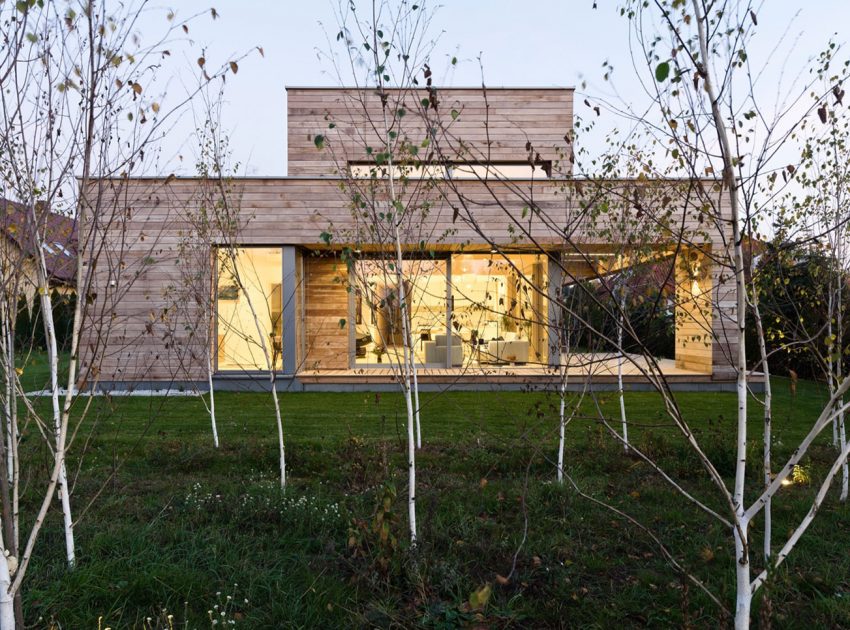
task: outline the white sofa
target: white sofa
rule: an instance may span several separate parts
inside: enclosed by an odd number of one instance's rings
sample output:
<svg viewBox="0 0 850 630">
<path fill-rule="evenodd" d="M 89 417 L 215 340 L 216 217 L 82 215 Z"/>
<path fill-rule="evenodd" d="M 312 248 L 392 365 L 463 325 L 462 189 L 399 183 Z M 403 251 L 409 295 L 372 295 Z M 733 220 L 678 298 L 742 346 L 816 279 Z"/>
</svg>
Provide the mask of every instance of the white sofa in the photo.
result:
<svg viewBox="0 0 850 630">
<path fill-rule="evenodd" d="M 425 364 L 433 364 L 446 365 L 447 353 L 447 335 L 438 333 L 432 341 L 426 341 L 424 345 L 425 359 Z M 463 350 L 461 337 L 452 334 L 451 339 L 451 366 L 461 366 L 463 363 Z"/>
<path fill-rule="evenodd" d="M 528 340 L 515 339 L 511 340 L 496 340 L 488 342 L 487 351 L 488 356 L 487 358 L 490 362 L 505 363 L 527 363 L 529 356 L 529 344 Z"/>
</svg>

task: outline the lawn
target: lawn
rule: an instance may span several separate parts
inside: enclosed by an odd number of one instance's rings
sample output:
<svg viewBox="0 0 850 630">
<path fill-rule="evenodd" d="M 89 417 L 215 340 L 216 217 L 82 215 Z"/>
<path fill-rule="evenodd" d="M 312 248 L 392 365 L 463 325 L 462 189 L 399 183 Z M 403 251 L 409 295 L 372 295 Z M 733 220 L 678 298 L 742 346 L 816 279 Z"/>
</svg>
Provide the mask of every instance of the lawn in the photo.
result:
<svg viewBox="0 0 850 630">
<path fill-rule="evenodd" d="M 290 481 L 284 494 L 278 487 L 276 439 L 270 394 L 218 394 L 217 401 L 221 449 L 212 448 L 208 418 L 200 399 L 97 399 L 74 439 L 71 459 L 79 566 L 71 573 L 64 568 L 60 522 L 55 509 L 40 540 L 23 595 L 26 618 L 37 627 L 87 628 L 168 627 L 167 615 L 173 614 L 175 627 L 211 627 L 210 617 L 246 628 L 305 627 L 547 627 L 672 626 L 715 627 L 724 623 L 721 610 L 668 565 L 655 542 L 628 521 L 553 481 L 557 426 L 557 399 L 548 393 L 493 392 L 425 394 L 422 415 L 424 447 L 418 454 L 420 543 L 415 551 L 407 545 L 405 439 L 402 399 L 394 394 L 281 394 Z M 677 559 L 732 607 L 735 587 L 728 532 L 673 493 L 645 463 L 624 454 L 592 417 L 594 406 L 589 401 L 567 430 L 567 470 L 584 492 L 621 508 L 651 528 Z M 769 584 L 773 623 L 782 627 L 850 627 L 850 510 L 831 494 L 800 546 Z M 627 401 L 635 443 L 659 461 L 682 485 L 719 510 L 721 504 L 652 393 L 629 393 Z M 735 395 L 690 393 L 677 396 L 683 411 L 722 473 L 732 477 Z M 817 412 L 824 395 L 819 386 L 803 382 L 793 396 L 786 381 L 777 380 L 776 454 L 786 456 Z M 824 438 L 805 462 L 812 482 L 784 489 L 775 510 L 774 532 L 781 538 L 804 512 L 832 452 Z M 30 428 L 23 438 L 32 476 L 45 473 L 48 456 Z M 752 405 L 753 495 L 760 442 L 759 409 Z M 389 523 L 391 537 L 383 542 L 373 528 L 377 513 Z M 617 400 L 605 393 L 600 402 L 604 414 L 617 417 Z M 485 606 L 470 606 L 471 594 L 491 592 Z M 24 502 L 37 498 L 31 489 Z M 36 368 L 26 378 L 40 378 Z"/>
</svg>

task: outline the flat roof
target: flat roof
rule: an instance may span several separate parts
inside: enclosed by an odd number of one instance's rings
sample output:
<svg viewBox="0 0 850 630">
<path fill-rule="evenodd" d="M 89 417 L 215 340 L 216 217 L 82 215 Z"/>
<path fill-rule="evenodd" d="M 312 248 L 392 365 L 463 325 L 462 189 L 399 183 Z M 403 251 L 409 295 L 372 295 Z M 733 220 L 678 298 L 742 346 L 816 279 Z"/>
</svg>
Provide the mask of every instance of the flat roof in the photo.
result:
<svg viewBox="0 0 850 630">
<path fill-rule="evenodd" d="M 542 90 L 565 91 L 575 91 L 575 86 L 456 86 L 431 86 L 438 90 L 469 91 L 493 90 L 520 91 L 538 91 Z M 330 91 L 351 90 L 376 89 L 376 86 L 284 86 L 284 90 L 323 90 Z M 385 90 L 409 90 L 426 89 L 426 86 L 410 86 L 405 88 L 397 87 L 386 87 Z"/>
<path fill-rule="evenodd" d="M 582 183 L 598 181 L 611 182 L 661 183 L 666 182 L 688 182 L 692 181 L 707 182 L 723 182 L 722 177 L 687 177 L 643 178 L 634 177 L 626 178 L 620 177 L 608 178 L 586 177 L 565 177 L 543 178 L 517 177 L 494 179 L 487 180 L 491 182 L 532 181 L 539 184 L 549 184 Z M 281 176 L 271 175 L 238 175 L 225 177 L 226 180 L 239 181 L 257 180 L 262 181 L 341 181 L 358 180 L 362 178 L 349 178 L 336 175 L 328 176 L 304 175 Z M 193 181 L 212 180 L 216 178 L 209 178 L 196 175 L 171 175 L 144 175 L 123 177 L 119 176 L 90 176 L 91 181 L 152 181 L 156 180 L 185 181 Z M 453 182 L 480 182 L 481 180 L 471 178 L 469 179 L 454 179 Z M 75 179 L 82 179 L 78 174 Z"/>
</svg>

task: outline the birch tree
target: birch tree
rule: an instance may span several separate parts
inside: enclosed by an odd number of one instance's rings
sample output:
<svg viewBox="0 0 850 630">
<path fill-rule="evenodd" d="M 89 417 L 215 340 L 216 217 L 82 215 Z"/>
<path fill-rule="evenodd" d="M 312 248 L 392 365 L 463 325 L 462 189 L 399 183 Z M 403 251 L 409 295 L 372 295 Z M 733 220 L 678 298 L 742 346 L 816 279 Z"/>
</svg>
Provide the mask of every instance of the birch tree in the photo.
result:
<svg viewBox="0 0 850 630">
<path fill-rule="evenodd" d="M 810 512 L 798 523 L 778 553 L 770 556 L 770 539 L 765 540 L 765 568 L 752 577 L 749 524 L 769 503 L 782 483 L 818 434 L 839 413 L 835 406 L 848 385 L 844 382 L 832 392 L 831 399 L 806 436 L 773 479 L 768 481 L 770 461 L 770 400 L 765 401 L 764 489 L 754 500 L 746 498 L 747 462 L 747 408 L 751 376 L 746 355 L 746 319 L 751 313 L 744 255 L 744 240 L 752 228 L 752 220 L 761 200 L 758 196 L 778 148 L 801 123 L 782 128 L 759 108 L 756 94 L 750 89 L 738 97 L 734 89 L 740 76 L 745 81 L 755 76 L 747 54 L 749 41 L 758 22 L 755 7 L 745 2 L 690 2 L 628 3 L 624 9 L 630 21 L 644 61 L 654 78 L 650 92 L 663 117 L 666 130 L 662 137 L 677 152 L 671 156 L 694 175 L 703 169 L 721 174 L 722 190 L 718 198 L 728 212 L 731 235 L 727 248 L 725 265 L 734 279 L 736 306 L 736 355 L 731 358 L 736 374 L 737 420 L 735 473 L 731 491 L 720 488 L 727 498 L 736 563 L 735 627 L 749 627 L 753 594 L 763 585 L 769 570 L 780 565 L 804 534 L 847 454 L 840 452 L 815 497 Z M 794 103 L 793 95 L 784 102 Z M 824 103 L 822 94 L 817 106 Z"/>
<path fill-rule="evenodd" d="M 427 150 L 429 140 L 415 112 L 426 102 L 418 78 L 421 72 L 430 77 L 429 59 L 434 43 L 427 32 L 431 16 L 426 3 L 372 2 L 370 9 L 361 17 L 354 2 L 340 3 L 337 11 L 339 54 L 330 53 L 328 57 L 341 84 L 350 78 L 356 87 L 346 94 L 350 120 L 329 119 L 327 132 L 315 135 L 316 148 L 330 153 L 344 182 L 344 193 L 350 198 L 355 228 L 349 233 L 336 232 L 332 226 L 321 235 L 327 246 L 338 240 L 356 243 L 342 248 L 341 255 L 348 277 L 349 289 L 364 297 L 373 311 L 387 309 L 399 315 L 391 318 L 390 337 L 401 340 L 401 353 L 388 354 L 390 368 L 405 400 L 407 439 L 409 537 L 412 545 L 417 543 L 416 499 L 416 449 L 422 447 L 421 411 L 416 350 L 411 325 L 412 287 L 427 260 L 433 259 L 435 242 L 441 237 L 423 224 L 434 198 L 433 191 L 440 178 L 419 160 Z M 358 272 L 358 260 L 376 263 L 390 293 L 377 295 L 374 284 Z M 356 139 L 346 138 L 341 129 L 351 125 L 365 130 Z M 384 338 L 372 340 L 383 348 L 390 344 Z M 370 245 L 368 254 L 361 251 L 360 243 Z M 451 354 L 451 335 L 447 340 L 447 355 Z"/>
<path fill-rule="evenodd" d="M 21 588 L 45 519 L 57 492 L 62 509 L 66 560 L 71 569 L 78 561 L 65 460 L 73 438 L 72 414 L 81 382 L 96 386 L 99 360 L 97 343 L 83 349 L 80 342 L 93 291 L 95 269 L 107 267 L 120 258 L 120 243 L 106 255 L 103 231 L 126 220 L 125 212 L 102 196 L 102 178 L 119 178 L 148 167 L 156 155 L 155 146 L 169 128 L 172 118 L 192 102 L 193 92 L 164 101 L 156 96 L 156 78 L 170 54 L 169 46 L 186 44 L 176 34 L 185 35 L 194 16 L 186 21 L 163 11 L 163 30 L 144 41 L 137 29 L 146 1 L 111 7 L 105 2 L 46 3 L 39 0 L 0 4 L 0 27 L 6 46 L 0 58 L 2 112 L 0 122 L 0 172 L 3 196 L 14 199 L 26 212 L 17 221 L 26 260 L 32 263 L 47 349 L 49 371 L 50 415 L 42 420 L 38 408 L 24 396 L 17 375 L 14 337 L 10 331 L 16 300 L 14 270 L 4 265 L 3 353 L 6 420 L 3 460 L 12 499 L 3 501 L 3 537 L 0 558 L 0 629 L 24 627 L 19 605 Z M 53 276 L 46 256 L 57 246 L 49 225 L 54 212 L 73 218 L 76 225 L 78 248 L 74 274 L 77 293 L 70 335 L 66 382 L 60 384 L 60 356 L 52 296 Z M 34 464 L 18 460 L 17 402 L 25 404 L 48 441 L 52 459 L 47 475 L 39 475 L 34 512 L 19 520 L 16 507 L 23 468 Z M 203 69 L 208 80 L 231 70 L 226 63 L 219 70 Z M 110 334 L 108 317 L 97 326 L 102 340 Z M 83 421 L 89 405 L 83 405 L 73 419 L 74 426 Z M 98 287 L 103 299 L 112 287 Z M 26 522 L 28 530 L 18 530 L 18 522 Z"/>
<path fill-rule="evenodd" d="M 214 295 L 210 295 L 210 300 L 220 295 L 219 284 L 224 280 L 244 298 L 249 314 L 250 322 L 248 331 L 219 322 L 223 335 L 237 335 L 244 344 L 259 351 L 268 380 L 273 406 L 278 443 L 279 475 L 281 488 L 285 489 L 287 481 L 283 417 L 278 390 L 278 374 L 282 367 L 282 348 L 274 339 L 274 317 L 269 304 L 276 298 L 265 290 L 258 271 L 246 254 L 241 238 L 252 217 L 242 212 L 241 191 L 237 180 L 230 176 L 228 143 L 217 122 L 212 122 L 207 128 L 201 148 L 198 167 L 201 178 L 195 200 L 197 211 L 209 225 L 205 230 L 206 239 L 200 245 L 215 262 Z M 208 329 L 211 342 L 213 325 L 210 320 Z M 251 295 L 257 292 L 262 299 L 258 301 Z M 208 354 L 207 364 L 211 370 L 212 360 Z"/>
</svg>

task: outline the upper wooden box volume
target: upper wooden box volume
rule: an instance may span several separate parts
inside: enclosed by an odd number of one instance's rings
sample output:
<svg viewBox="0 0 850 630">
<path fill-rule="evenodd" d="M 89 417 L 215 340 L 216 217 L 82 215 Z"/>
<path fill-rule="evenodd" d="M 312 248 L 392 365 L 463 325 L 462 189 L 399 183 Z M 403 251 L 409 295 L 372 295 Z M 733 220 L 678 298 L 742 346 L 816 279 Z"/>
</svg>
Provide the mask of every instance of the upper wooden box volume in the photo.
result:
<svg viewBox="0 0 850 630">
<path fill-rule="evenodd" d="M 437 91 L 439 117 L 445 133 L 440 140 L 443 154 L 450 159 L 465 163 L 528 164 L 528 142 L 533 148 L 534 156 L 553 167 L 552 177 L 564 177 L 571 174 L 570 147 L 565 138 L 573 128 L 573 88 L 487 88 L 486 95 L 482 88 L 446 88 Z M 366 147 L 381 147 L 375 130 L 384 128 L 380 100 L 374 89 L 288 87 L 288 175 L 293 176 L 339 176 L 339 169 L 347 164 L 370 162 Z M 427 136 L 421 110 L 421 100 L 428 97 L 426 90 L 405 92 L 394 90 L 389 92 L 392 110 L 405 109 L 401 129 L 410 141 L 419 145 Z M 320 150 L 314 141 L 317 133 L 327 138 L 329 144 Z"/>
</svg>

